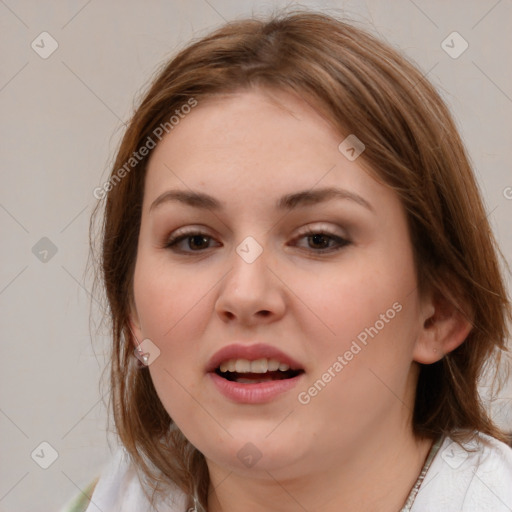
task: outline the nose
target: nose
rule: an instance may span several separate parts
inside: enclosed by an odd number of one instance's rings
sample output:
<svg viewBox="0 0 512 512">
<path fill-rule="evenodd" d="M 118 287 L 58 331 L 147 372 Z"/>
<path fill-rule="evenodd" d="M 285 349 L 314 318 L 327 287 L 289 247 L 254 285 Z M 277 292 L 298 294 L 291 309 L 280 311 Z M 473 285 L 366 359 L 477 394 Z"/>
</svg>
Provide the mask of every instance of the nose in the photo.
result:
<svg viewBox="0 0 512 512">
<path fill-rule="evenodd" d="M 254 325 L 260 323 L 271 323 L 281 318 L 285 310 L 285 286 L 278 276 L 277 272 L 267 264 L 272 264 L 269 251 L 265 249 L 253 262 L 235 251 L 231 260 L 232 266 L 221 283 L 215 309 L 222 321 L 228 323 L 237 323 L 245 325 Z"/>
</svg>

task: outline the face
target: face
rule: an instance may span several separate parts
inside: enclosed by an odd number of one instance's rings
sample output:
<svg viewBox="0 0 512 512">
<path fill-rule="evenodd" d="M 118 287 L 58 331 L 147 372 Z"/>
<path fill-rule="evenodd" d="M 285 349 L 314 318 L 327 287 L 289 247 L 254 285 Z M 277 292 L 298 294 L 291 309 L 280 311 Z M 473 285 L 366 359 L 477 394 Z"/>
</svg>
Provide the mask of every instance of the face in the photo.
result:
<svg viewBox="0 0 512 512">
<path fill-rule="evenodd" d="M 155 147 L 147 171 L 134 283 L 133 330 L 139 340 L 148 339 L 160 352 L 148 368 L 164 408 L 191 443 L 205 455 L 210 468 L 217 466 L 239 472 L 272 471 L 277 475 L 297 475 L 330 465 L 369 438 L 403 426 L 413 396 L 415 380 L 414 349 L 420 328 L 421 308 L 405 214 L 395 193 L 372 178 L 363 168 L 361 158 L 351 161 L 337 148 L 345 136 L 338 133 L 309 104 L 289 93 L 257 89 L 218 97 L 201 102 Z M 194 198 L 193 194 L 209 195 L 207 200 Z"/>
</svg>

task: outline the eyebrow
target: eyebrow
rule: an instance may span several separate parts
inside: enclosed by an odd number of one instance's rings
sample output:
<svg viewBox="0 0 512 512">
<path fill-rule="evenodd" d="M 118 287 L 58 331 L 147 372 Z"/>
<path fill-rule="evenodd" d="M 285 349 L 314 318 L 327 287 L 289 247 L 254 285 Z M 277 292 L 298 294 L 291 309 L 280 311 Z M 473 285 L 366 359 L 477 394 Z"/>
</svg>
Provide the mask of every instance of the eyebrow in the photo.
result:
<svg viewBox="0 0 512 512">
<path fill-rule="evenodd" d="M 322 189 L 300 191 L 282 196 L 277 202 L 275 206 L 277 210 L 292 210 L 299 207 L 310 206 L 334 199 L 339 199 L 350 200 L 358 204 L 375 213 L 374 209 L 369 202 L 362 197 L 355 193 L 344 189 L 332 187 L 320 188 Z M 171 202 L 179 202 L 197 208 L 218 211 L 223 210 L 223 203 L 208 194 L 182 190 L 169 190 L 157 197 L 150 207 L 150 212 L 163 204 Z"/>
</svg>

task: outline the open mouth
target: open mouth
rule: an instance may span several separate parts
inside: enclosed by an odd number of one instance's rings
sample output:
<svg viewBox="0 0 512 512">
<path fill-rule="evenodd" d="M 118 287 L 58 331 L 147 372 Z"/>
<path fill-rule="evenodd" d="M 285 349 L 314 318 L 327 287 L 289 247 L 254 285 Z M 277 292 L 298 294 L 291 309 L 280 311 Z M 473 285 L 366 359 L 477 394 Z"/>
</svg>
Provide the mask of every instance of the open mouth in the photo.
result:
<svg viewBox="0 0 512 512">
<path fill-rule="evenodd" d="M 229 381 L 245 384 L 253 384 L 270 381 L 290 379 L 295 377 L 304 372 L 304 369 L 292 369 L 287 364 L 274 359 L 268 359 L 264 358 L 259 360 L 250 361 L 246 359 L 233 359 L 223 362 L 214 370 L 217 375 Z"/>
</svg>

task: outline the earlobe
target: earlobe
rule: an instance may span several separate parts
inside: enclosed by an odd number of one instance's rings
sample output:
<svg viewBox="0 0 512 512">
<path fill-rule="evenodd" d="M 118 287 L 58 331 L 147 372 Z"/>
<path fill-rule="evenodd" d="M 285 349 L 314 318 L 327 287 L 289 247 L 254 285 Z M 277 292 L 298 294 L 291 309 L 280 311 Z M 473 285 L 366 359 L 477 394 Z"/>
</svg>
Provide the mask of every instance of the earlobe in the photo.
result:
<svg viewBox="0 0 512 512">
<path fill-rule="evenodd" d="M 422 325 L 414 347 L 413 358 L 416 361 L 423 364 L 431 364 L 440 360 L 447 354 L 453 351 L 465 341 L 472 329 L 472 322 L 464 312 L 445 297 L 439 292 L 434 292 L 424 304 L 423 309 L 424 313 L 421 319 Z"/>
</svg>

